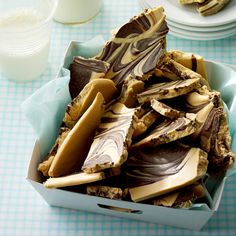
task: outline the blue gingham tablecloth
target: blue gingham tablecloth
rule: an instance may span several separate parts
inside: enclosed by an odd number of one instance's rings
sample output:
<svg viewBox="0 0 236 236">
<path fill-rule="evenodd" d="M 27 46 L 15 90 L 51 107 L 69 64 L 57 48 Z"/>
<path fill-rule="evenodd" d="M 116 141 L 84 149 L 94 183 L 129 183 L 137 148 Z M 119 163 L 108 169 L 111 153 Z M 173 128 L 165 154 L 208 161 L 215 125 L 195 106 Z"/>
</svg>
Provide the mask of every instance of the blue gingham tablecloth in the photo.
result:
<svg viewBox="0 0 236 236">
<path fill-rule="evenodd" d="M 104 7 L 98 16 L 91 21 L 85 24 L 74 26 L 68 26 L 57 23 L 53 23 L 53 30 L 48 67 L 45 72 L 38 80 L 27 83 L 21 83 L 11 82 L 0 74 L 0 235 L 3 236 L 21 235 L 25 236 L 44 235 L 114 235 L 205 235 L 209 236 L 214 235 L 236 235 L 236 176 L 230 177 L 227 181 L 220 206 L 218 211 L 203 229 L 201 232 L 195 232 L 164 226 L 101 215 L 53 207 L 49 207 L 30 185 L 25 179 L 32 150 L 36 137 L 32 129 L 20 111 L 20 104 L 37 89 L 56 76 L 61 64 L 65 50 L 71 40 L 85 41 L 99 34 L 108 39 L 111 30 L 119 26 L 141 11 L 137 0 L 124 0 L 114 1 L 104 0 Z M 236 64 L 236 36 L 225 39 L 213 41 L 194 41 L 182 39 L 168 35 L 167 40 L 168 49 L 176 49 L 193 52 L 201 55 L 208 60 L 212 60 L 229 64 Z"/>
</svg>

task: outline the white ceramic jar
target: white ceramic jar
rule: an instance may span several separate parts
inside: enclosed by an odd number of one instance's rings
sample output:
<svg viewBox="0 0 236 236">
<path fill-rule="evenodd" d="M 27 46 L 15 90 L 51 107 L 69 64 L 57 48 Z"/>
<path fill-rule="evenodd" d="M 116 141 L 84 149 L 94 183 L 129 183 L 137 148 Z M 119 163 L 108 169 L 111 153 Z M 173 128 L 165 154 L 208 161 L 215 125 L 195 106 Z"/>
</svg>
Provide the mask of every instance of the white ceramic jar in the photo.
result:
<svg viewBox="0 0 236 236">
<path fill-rule="evenodd" d="M 99 12 L 102 6 L 103 2 L 102 0 L 58 0 L 58 3 L 56 11 L 54 15 L 54 19 L 59 22 L 67 24 L 72 24 L 83 23 L 91 19 L 96 16 Z"/>
</svg>

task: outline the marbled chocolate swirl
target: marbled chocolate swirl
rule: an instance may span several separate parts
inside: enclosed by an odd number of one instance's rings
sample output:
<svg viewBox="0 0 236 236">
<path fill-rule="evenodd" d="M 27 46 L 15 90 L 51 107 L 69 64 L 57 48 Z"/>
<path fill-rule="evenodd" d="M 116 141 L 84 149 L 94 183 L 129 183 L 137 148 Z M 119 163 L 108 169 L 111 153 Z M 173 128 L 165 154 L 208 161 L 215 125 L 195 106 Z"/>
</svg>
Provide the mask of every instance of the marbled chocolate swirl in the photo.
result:
<svg viewBox="0 0 236 236">
<path fill-rule="evenodd" d="M 140 150 L 136 150 L 132 153 L 130 158 L 128 158 L 126 170 L 126 177 L 128 187 L 133 187 L 140 186 L 153 183 L 161 180 L 180 171 L 184 164 L 183 160 L 190 149 L 190 147 L 184 146 L 174 142 L 162 145 L 157 147 L 151 148 L 144 148 Z"/>
<path fill-rule="evenodd" d="M 164 11 L 162 7 L 159 7 L 147 10 L 143 13 L 133 18 L 126 24 L 121 27 L 115 35 L 105 46 L 100 55 L 96 57 L 97 59 L 108 62 L 110 64 L 110 68 L 105 77 L 112 79 L 118 87 L 121 87 L 125 78 L 131 74 L 135 78 L 144 79 L 149 76 L 149 73 L 153 71 L 165 51 L 165 39 L 168 29 L 163 12 Z"/>
<path fill-rule="evenodd" d="M 87 157 L 82 167 L 82 170 L 87 173 L 96 172 L 105 169 L 119 166 L 126 161 L 128 153 L 127 152 L 127 148 L 131 143 L 131 138 L 133 130 L 132 125 L 133 117 L 134 113 L 134 109 L 129 109 L 124 105 L 120 103 L 116 103 L 109 108 L 109 109 L 103 116 L 100 124 L 97 130 L 97 134 L 94 139 Z"/>
</svg>

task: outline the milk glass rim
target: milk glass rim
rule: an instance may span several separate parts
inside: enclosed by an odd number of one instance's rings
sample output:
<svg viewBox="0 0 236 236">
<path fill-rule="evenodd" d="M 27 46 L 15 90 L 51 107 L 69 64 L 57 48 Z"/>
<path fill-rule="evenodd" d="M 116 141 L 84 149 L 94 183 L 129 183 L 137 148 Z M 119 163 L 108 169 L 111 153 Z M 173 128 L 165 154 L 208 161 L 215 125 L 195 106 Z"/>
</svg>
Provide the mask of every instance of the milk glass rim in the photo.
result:
<svg viewBox="0 0 236 236">
<path fill-rule="evenodd" d="M 0 33 L 13 34 L 18 35 L 22 34 L 29 33 L 39 30 L 49 23 L 51 19 L 52 19 L 55 12 L 58 4 L 58 0 L 47 0 L 51 2 L 51 7 L 50 14 L 42 21 L 36 26 L 26 29 L 18 31 L 14 31 L 3 29 L 2 31 L 0 28 Z M 40 0 L 43 1 L 45 0 Z"/>
</svg>

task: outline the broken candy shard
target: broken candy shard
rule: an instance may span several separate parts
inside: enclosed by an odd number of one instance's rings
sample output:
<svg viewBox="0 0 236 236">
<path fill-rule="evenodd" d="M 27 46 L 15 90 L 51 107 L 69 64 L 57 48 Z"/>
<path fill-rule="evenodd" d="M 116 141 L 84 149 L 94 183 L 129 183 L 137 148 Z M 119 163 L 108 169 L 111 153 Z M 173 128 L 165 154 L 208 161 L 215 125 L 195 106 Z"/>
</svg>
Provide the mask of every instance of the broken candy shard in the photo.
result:
<svg viewBox="0 0 236 236">
<path fill-rule="evenodd" d="M 100 78 L 104 78 L 106 73 L 107 73 L 109 67 L 109 63 L 100 60 L 92 59 L 88 59 L 78 56 L 74 58 L 72 63 L 69 68 L 70 70 L 70 76 L 69 89 L 72 99 L 74 99 L 82 90 L 87 83 L 91 80 Z"/>
<path fill-rule="evenodd" d="M 188 93 L 195 89 L 200 87 L 200 79 L 196 78 L 197 79 L 178 80 L 169 82 L 165 82 L 152 85 L 148 87 L 147 88 L 144 92 L 138 94 L 137 96 L 139 103 L 143 103 L 144 102 L 149 101 L 152 99 L 160 100 L 163 99 L 167 99 L 183 95 Z"/>
<path fill-rule="evenodd" d="M 58 150 L 53 160 L 48 173 L 49 177 L 57 177 L 74 173 L 80 171 L 82 165 L 85 159 L 88 152 L 94 136 L 96 128 L 97 128 L 100 122 L 101 117 L 103 110 L 103 105 L 104 99 L 101 93 L 98 93 L 96 97 L 93 102 L 86 111 L 69 133 Z"/>
<path fill-rule="evenodd" d="M 193 71 L 198 73 L 199 74 L 204 78 L 207 79 L 207 76 L 205 62 L 203 58 L 199 55 L 198 55 L 191 53 L 174 50 L 173 51 L 169 51 L 167 52 L 167 56 L 187 68 L 188 68 Z"/>
<path fill-rule="evenodd" d="M 199 148 L 185 148 L 179 151 L 176 151 L 177 147 L 172 148 L 167 146 L 155 148 L 155 150 L 149 149 L 144 151 L 140 151 L 136 158 L 136 162 L 128 163 L 128 182 L 130 177 L 131 178 L 138 183 L 140 179 L 147 179 L 153 183 L 151 183 L 140 186 L 133 187 L 129 188 L 130 195 L 133 201 L 138 202 L 158 196 L 184 187 L 195 182 L 206 174 L 208 162 L 207 159 L 207 153 Z"/>
<path fill-rule="evenodd" d="M 82 172 L 77 173 L 61 177 L 51 178 L 47 179 L 45 183 L 44 182 L 44 187 L 49 188 L 56 188 L 72 186 L 80 185 L 88 183 L 90 183 L 98 181 L 120 174 L 120 168 L 113 168 L 106 171 L 95 173 L 89 174 Z"/>
<path fill-rule="evenodd" d="M 151 102 L 151 106 L 154 110 L 162 115 L 171 119 L 175 119 L 179 117 L 180 117 L 180 111 L 177 110 L 163 103 L 156 100 L 157 99 L 152 99 Z"/>
<path fill-rule="evenodd" d="M 86 190 L 87 194 L 95 196 L 103 197 L 111 199 L 121 199 L 125 198 L 128 192 L 126 188 L 126 190 L 122 190 L 121 188 L 115 187 L 106 186 L 94 185 L 88 185 L 86 188 Z"/>
<path fill-rule="evenodd" d="M 218 12 L 223 8 L 229 3 L 229 0 L 206 0 L 203 2 L 198 4 L 197 10 L 201 15 L 206 16 L 214 14 Z"/>
<path fill-rule="evenodd" d="M 63 121 L 67 127 L 71 128 L 75 125 L 78 120 L 84 113 L 90 105 L 91 105 L 97 94 L 99 92 L 103 95 L 105 102 L 106 103 L 110 102 L 115 96 L 117 92 L 117 90 L 113 81 L 108 79 L 93 79 L 84 87 L 77 97 L 72 100 L 72 102 L 68 104 Z"/>
<path fill-rule="evenodd" d="M 122 164 L 126 161 L 128 153 L 127 152 L 127 148 L 131 143 L 131 138 L 133 131 L 133 118 L 135 109 L 129 109 L 124 105 L 120 103 L 114 103 L 102 117 L 101 122 L 97 130 L 97 133 L 92 144 L 86 159 L 82 167 L 82 170 L 87 173 L 97 172 L 104 169 L 120 166 Z"/>
<path fill-rule="evenodd" d="M 122 86 L 124 79 L 131 74 L 135 78 L 145 78 L 145 75 L 149 76 L 149 75 L 155 68 L 165 51 L 165 39 L 168 29 L 165 19 L 164 11 L 162 7 L 156 7 L 158 8 L 149 9 L 137 16 L 133 18 L 119 29 L 112 39 L 104 46 L 102 53 L 95 58 L 107 62 L 111 65 L 105 77 L 112 79 L 119 88 Z"/>
<path fill-rule="evenodd" d="M 173 121 L 169 120 L 165 120 L 160 124 L 148 135 L 143 139 L 132 145 L 132 148 L 147 147 L 157 146 L 158 145 L 171 142 L 189 135 L 195 132 L 196 128 L 196 124 L 195 119 L 196 119 L 196 115 L 191 113 L 187 113 L 186 117 L 181 117 Z"/>
</svg>

